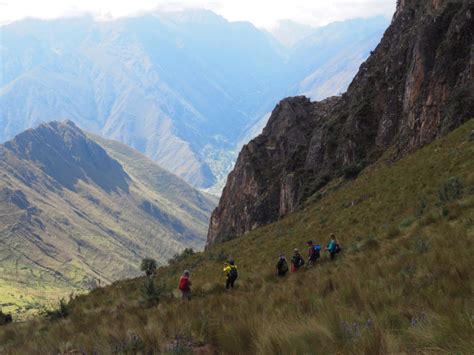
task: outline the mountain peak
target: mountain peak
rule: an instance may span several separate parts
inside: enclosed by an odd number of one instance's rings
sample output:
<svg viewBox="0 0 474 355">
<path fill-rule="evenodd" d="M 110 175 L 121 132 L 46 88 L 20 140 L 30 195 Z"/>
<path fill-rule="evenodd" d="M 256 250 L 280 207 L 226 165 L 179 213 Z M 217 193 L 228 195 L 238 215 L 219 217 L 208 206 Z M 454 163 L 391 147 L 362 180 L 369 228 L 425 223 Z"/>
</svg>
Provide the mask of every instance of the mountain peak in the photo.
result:
<svg viewBox="0 0 474 355">
<path fill-rule="evenodd" d="M 85 135 L 71 120 L 61 122 L 55 121 L 40 124 L 37 128 L 28 130 L 18 135 L 12 140 L 2 145 L 19 159 L 31 162 L 38 167 L 61 186 L 70 190 L 76 190 L 76 183 L 81 180 L 95 183 L 96 185 L 109 192 L 114 191 L 128 191 L 128 182 L 129 178 L 119 163 L 107 155 L 104 149 Z"/>
</svg>

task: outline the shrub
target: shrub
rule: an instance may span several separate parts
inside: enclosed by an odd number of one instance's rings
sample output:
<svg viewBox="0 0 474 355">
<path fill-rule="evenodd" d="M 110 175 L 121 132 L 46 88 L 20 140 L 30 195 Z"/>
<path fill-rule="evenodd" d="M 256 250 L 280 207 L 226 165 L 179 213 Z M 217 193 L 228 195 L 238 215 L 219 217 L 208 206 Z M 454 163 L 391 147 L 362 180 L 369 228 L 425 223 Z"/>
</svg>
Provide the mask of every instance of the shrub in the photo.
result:
<svg viewBox="0 0 474 355">
<path fill-rule="evenodd" d="M 65 318 L 69 315 L 70 311 L 70 307 L 68 303 L 66 302 L 64 298 L 60 298 L 59 305 L 57 309 L 49 310 L 45 310 L 45 314 L 48 319 L 52 320 L 56 320 Z"/>
<path fill-rule="evenodd" d="M 162 286 L 157 287 L 154 282 L 155 281 L 151 278 L 147 278 L 141 290 L 142 294 L 142 299 L 144 304 L 149 307 L 153 306 L 158 305 L 164 292 L 164 287 Z"/>
<path fill-rule="evenodd" d="M 4 325 L 12 322 L 12 316 L 11 314 L 7 314 L 3 313 L 0 309 L 0 325 Z"/>
<path fill-rule="evenodd" d="M 146 258 L 142 260 L 140 268 L 142 272 L 143 270 L 148 278 L 149 277 L 151 276 L 155 273 L 157 266 L 157 264 L 155 260 L 151 258 Z"/>
<path fill-rule="evenodd" d="M 364 168 L 364 164 L 362 162 L 358 162 L 347 166 L 343 168 L 343 174 L 346 179 L 352 179 L 356 178 L 363 169 Z"/>
<path fill-rule="evenodd" d="M 416 215 L 414 216 L 418 218 L 420 217 L 426 212 L 428 205 L 427 200 L 426 202 L 425 198 L 421 198 L 419 201 L 418 205 L 416 206 L 414 214 Z"/>
<path fill-rule="evenodd" d="M 399 224 L 399 229 L 404 229 L 410 227 L 414 220 L 412 217 L 406 217 L 408 218 L 404 218 Z"/>
<path fill-rule="evenodd" d="M 458 199 L 462 196 L 464 187 L 462 182 L 460 178 L 456 177 L 449 177 L 445 182 L 440 188 L 438 192 L 439 199 L 441 203 L 444 203 Z"/>
</svg>

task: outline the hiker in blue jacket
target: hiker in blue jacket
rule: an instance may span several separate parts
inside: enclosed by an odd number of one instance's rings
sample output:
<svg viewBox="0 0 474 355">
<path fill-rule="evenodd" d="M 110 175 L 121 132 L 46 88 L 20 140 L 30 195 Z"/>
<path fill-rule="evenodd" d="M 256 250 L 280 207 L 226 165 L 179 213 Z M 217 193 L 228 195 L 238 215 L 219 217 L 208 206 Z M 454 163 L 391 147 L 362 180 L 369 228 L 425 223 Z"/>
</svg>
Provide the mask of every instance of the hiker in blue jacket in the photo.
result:
<svg viewBox="0 0 474 355">
<path fill-rule="evenodd" d="M 334 260 L 336 255 L 340 250 L 340 248 L 336 238 L 335 234 L 331 234 L 330 236 L 330 240 L 326 248 L 325 248 L 330 254 L 331 261 L 332 260 Z"/>
</svg>

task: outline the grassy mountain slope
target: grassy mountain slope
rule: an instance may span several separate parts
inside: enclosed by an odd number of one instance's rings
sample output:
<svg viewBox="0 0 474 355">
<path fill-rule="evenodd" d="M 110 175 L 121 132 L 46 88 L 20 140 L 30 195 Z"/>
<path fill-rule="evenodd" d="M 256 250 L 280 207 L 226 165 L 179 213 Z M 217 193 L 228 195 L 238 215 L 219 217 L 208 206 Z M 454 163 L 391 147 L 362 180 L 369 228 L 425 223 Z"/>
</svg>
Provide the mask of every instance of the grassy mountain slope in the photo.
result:
<svg viewBox="0 0 474 355">
<path fill-rule="evenodd" d="M 73 291 L 84 290 L 122 278 L 137 275 L 140 260 L 144 257 L 155 257 L 162 265 L 173 255 L 186 247 L 203 248 L 208 219 L 214 203 L 173 175 L 156 166 L 151 160 L 120 144 L 108 143 L 110 150 L 133 154 L 134 161 L 115 160 L 98 144 L 89 138 L 71 122 L 59 123 L 53 122 L 25 132 L 0 147 L 0 304 L 6 311 L 25 312 Z M 152 172 L 149 179 L 143 179 L 136 171 L 136 163 L 145 171 Z"/>
<path fill-rule="evenodd" d="M 474 118 L 449 135 L 394 163 L 383 159 L 363 172 L 356 180 L 334 181 L 321 193 L 312 197 L 302 209 L 273 224 L 258 229 L 234 240 L 213 246 L 205 252 L 191 256 L 159 270 L 155 280 L 166 288 L 159 306 L 148 308 L 141 303 L 143 278 L 122 281 L 71 300 L 69 317 L 58 321 L 38 320 L 0 327 L 0 350 L 8 354 L 75 350 L 106 353 L 114 351 L 131 352 L 149 350 L 189 351 L 203 344 L 201 349 L 226 354 L 270 353 L 274 354 L 327 353 L 470 353 L 474 347 L 472 328 L 474 305 L 472 294 L 474 244 Z M 273 274 L 277 256 L 282 251 L 289 253 L 295 247 L 303 248 L 307 238 L 324 244 L 330 231 L 337 234 L 344 250 L 335 262 L 329 262 L 326 255 L 317 267 L 278 280 Z M 195 298 L 187 304 L 171 297 L 180 273 L 185 267 L 192 270 Z M 229 293 L 223 292 L 222 260 L 230 256 L 236 259 L 240 272 L 237 289 Z"/>
</svg>

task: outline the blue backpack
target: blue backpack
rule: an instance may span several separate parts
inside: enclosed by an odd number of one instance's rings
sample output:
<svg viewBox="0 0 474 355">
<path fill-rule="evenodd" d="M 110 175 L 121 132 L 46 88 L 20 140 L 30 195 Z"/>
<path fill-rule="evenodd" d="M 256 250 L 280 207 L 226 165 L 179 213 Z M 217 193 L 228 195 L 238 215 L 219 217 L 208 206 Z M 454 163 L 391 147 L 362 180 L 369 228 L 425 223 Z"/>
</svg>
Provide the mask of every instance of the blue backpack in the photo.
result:
<svg viewBox="0 0 474 355">
<path fill-rule="evenodd" d="M 315 259 L 319 259 L 320 258 L 320 254 L 321 246 L 318 244 L 313 246 L 314 254 L 313 254 Z"/>
</svg>

